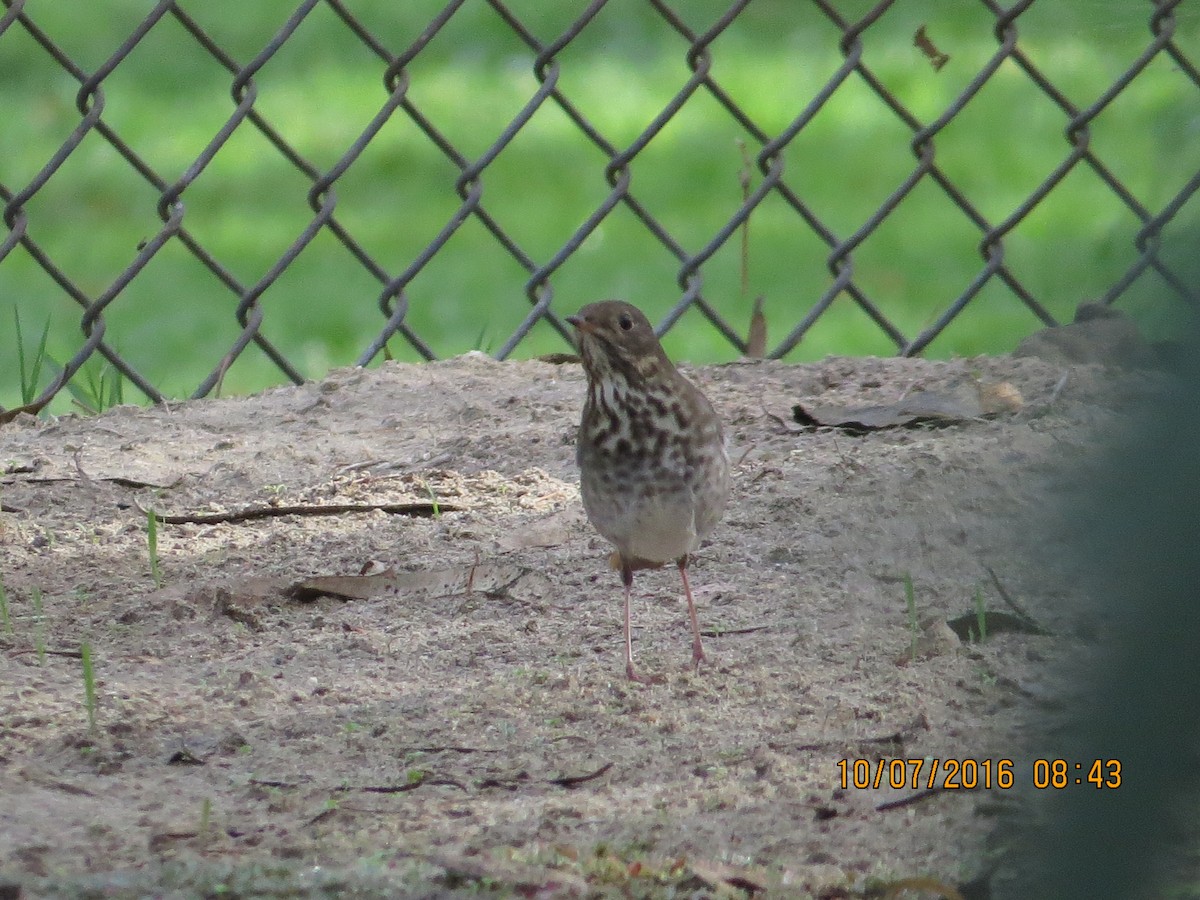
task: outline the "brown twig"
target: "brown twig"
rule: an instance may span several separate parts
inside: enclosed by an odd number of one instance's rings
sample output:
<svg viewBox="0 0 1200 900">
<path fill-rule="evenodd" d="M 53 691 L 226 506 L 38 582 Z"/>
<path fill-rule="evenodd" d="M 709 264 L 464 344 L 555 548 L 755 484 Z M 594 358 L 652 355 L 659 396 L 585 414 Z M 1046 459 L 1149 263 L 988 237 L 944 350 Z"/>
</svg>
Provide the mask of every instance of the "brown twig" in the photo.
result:
<svg viewBox="0 0 1200 900">
<path fill-rule="evenodd" d="M 939 787 L 925 789 L 895 800 L 891 800 L 880 803 L 875 806 L 875 811 L 886 811 L 907 806 L 917 803 L 935 795 L 945 792 L 943 788 Z"/>
<path fill-rule="evenodd" d="M 80 650 L 58 650 L 46 649 L 39 651 L 34 648 L 26 648 L 22 649 L 16 649 L 9 651 L 11 656 L 26 655 L 40 652 L 43 655 L 56 656 L 69 658 L 82 659 L 82 654 Z"/>
<path fill-rule="evenodd" d="M 702 636 L 717 638 L 728 635 L 735 635 L 748 634 L 771 629 L 773 625 L 760 625 L 756 626 L 749 626 L 738 628 L 715 628 L 701 631 Z"/>
<path fill-rule="evenodd" d="M 398 785 L 383 785 L 343 786 L 335 788 L 335 792 L 355 792 L 381 794 L 394 794 L 412 791 L 422 787 L 439 785 L 456 787 L 465 792 L 469 789 L 464 784 L 454 779 L 444 778 L 425 778 Z"/>
<path fill-rule="evenodd" d="M 428 518 L 443 512 L 459 511 L 460 507 L 444 504 L 434 504 L 426 502 L 411 502 L 411 503 L 289 505 L 259 507 L 251 507 L 224 513 L 167 515 L 155 512 L 156 521 L 165 524 L 233 524 L 252 520 L 293 515 L 302 516 L 327 516 L 380 511 L 391 514 Z M 145 515 L 151 513 L 135 502 L 135 507 Z"/>
<path fill-rule="evenodd" d="M 576 776 L 566 776 L 549 779 L 548 782 L 566 788 L 573 788 L 579 785 L 595 779 L 608 772 L 613 766 L 613 762 L 608 762 L 595 771 L 587 774 Z"/>
</svg>

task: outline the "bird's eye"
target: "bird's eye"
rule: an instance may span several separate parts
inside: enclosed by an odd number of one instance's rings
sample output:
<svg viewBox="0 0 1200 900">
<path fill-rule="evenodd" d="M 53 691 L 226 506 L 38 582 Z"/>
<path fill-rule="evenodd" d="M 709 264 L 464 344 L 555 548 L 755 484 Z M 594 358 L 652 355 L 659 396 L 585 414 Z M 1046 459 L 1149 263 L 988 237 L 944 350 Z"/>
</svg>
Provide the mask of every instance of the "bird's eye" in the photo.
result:
<svg viewBox="0 0 1200 900">
<path fill-rule="evenodd" d="M 618 325 L 623 331 L 627 331 L 631 330 L 634 324 L 632 317 L 626 313 L 622 313 L 618 318 Z"/>
</svg>

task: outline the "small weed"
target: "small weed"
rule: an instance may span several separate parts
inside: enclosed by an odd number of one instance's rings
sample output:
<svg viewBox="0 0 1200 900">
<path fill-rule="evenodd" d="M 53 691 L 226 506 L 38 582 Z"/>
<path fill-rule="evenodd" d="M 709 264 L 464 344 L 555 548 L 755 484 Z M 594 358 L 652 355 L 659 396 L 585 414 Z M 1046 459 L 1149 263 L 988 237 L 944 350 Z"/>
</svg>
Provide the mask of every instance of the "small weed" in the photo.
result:
<svg viewBox="0 0 1200 900">
<path fill-rule="evenodd" d="M 917 617 L 915 601 L 915 592 L 911 574 L 906 572 L 903 578 L 905 592 L 907 615 L 910 633 L 910 660 L 915 663 L 917 656 L 917 646 L 920 629 Z"/>
<path fill-rule="evenodd" d="M 32 358 L 27 359 L 19 311 L 14 307 L 13 311 L 15 324 L 21 396 L 22 404 L 27 405 L 37 398 L 37 385 L 41 381 L 43 369 L 47 361 L 45 350 L 51 321 L 48 317 L 40 338 L 37 349 Z"/>
<path fill-rule="evenodd" d="M 147 544 L 151 573 L 156 586 L 162 588 L 164 581 L 159 561 L 158 550 L 157 517 L 153 509 L 148 509 L 147 514 Z"/>
<path fill-rule="evenodd" d="M 494 339 L 488 335 L 489 327 L 486 323 L 481 329 L 474 342 L 473 349 L 490 355 L 493 349 Z"/>
<path fill-rule="evenodd" d="M 975 611 L 978 628 L 979 642 L 983 642 L 987 640 L 987 633 L 986 610 L 981 586 L 977 585 L 974 598 Z"/>
<path fill-rule="evenodd" d="M 93 663 L 91 648 L 89 642 L 83 642 L 80 649 L 81 653 L 83 679 L 85 702 L 90 732 L 94 733 L 96 729 L 96 720 L 97 704 Z"/>
<path fill-rule="evenodd" d="M 198 831 L 202 843 L 207 843 L 210 835 L 211 822 L 212 818 L 212 803 L 211 798 L 206 798 L 202 801 Z"/>
<path fill-rule="evenodd" d="M 34 588 L 32 594 L 32 601 L 34 609 L 35 641 L 35 646 L 39 665 L 44 665 L 46 652 L 45 641 L 45 625 L 42 592 L 40 588 Z"/>
<path fill-rule="evenodd" d="M 72 397 L 75 404 L 87 414 L 95 415 L 123 403 L 123 375 L 110 363 L 88 362 L 66 386 Z"/>
<path fill-rule="evenodd" d="M 13 630 L 9 614 L 7 597 L 2 578 L 0 580 L 0 628 L 7 634 L 13 634 Z"/>
<path fill-rule="evenodd" d="M 429 483 L 422 479 L 421 483 L 429 497 L 432 509 L 433 519 L 440 519 L 440 508 L 438 499 L 436 494 L 432 487 Z"/>
</svg>

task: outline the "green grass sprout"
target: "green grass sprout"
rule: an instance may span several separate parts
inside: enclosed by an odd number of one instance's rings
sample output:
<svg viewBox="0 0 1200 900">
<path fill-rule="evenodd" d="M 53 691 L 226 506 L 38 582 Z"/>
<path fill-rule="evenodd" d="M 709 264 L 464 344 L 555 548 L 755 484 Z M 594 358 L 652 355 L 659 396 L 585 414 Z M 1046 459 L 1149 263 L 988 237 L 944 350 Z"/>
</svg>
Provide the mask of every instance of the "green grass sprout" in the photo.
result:
<svg viewBox="0 0 1200 900">
<path fill-rule="evenodd" d="M 73 398 L 73 402 L 87 414 L 96 415 L 124 402 L 124 380 L 122 374 L 108 362 L 96 364 L 93 360 L 87 365 L 66 385 Z"/>
<path fill-rule="evenodd" d="M 440 519 L 441 514 L 439 502 L 436 493 L 430 484 L 426 481 L 422 480 L 422 484 L 425 489 L 430 501 L 432 509 L 432 514 L 434 519 Z"/>
<path fill-rule="evenodd" d="M 198 832 L 202 844 L 208 844 L 210 837 L 210 832 L 212 820 L 212 803 L 211 798 L 205 797 L 202 802 Z"/>
<path fill-rule="evenodd" d="M 20 393 L 22 405 L 28 405 L 36 399 L 38 383 L 41 381 L 43 369 L 47 362 L 46 346 L 50 329 L 50 320 L 48 316 L 35 352 L 32 357 L 27 359 L 25 351 L 25 344 L 19 311 L 14 307 L 13 311 L 16 335 L 16 345 L 20 383 Z"/>
<path fill-rule="evenodd" d="M 907 615 L 910 633 L 910 659 L 915 663 L 917 656 L 917 645 L 920 629 L 917 617 L 915 599 L 915 592 L 911 574 L 906 572 L 903 578 L 905 592 Z"/>
<path fill-rule="evenodd" d="M 975 590 L 974 601 L 977 625 L 978 625 L 978 639 L 981 643 L 987 641 L 987 625 L 985 604 L 981 586 L 977 585 Z"/>
<path fill-rule="evenodd" d="M 86 641 L 81 644 L 80 650 L 81 654 L 85 702 L 90 732 L 94 733 L 96 729 L 96 722 L 97 704 L 92 653 L 90 644 Z"/>
</svg>

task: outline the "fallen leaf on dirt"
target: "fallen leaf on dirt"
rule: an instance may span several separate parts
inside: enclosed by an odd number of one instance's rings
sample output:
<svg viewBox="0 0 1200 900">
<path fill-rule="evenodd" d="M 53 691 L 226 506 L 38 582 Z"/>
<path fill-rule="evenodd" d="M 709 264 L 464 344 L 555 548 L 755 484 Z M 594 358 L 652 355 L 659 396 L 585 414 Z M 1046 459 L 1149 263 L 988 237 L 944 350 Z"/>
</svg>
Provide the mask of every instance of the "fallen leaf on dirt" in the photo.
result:
<svg viewBox="0 0 1200 900">
<path fill-rule="evenodd" d="M 519 550 L 560 546 L 569 539 L 571 523 L 567 515 L 555 515 L 547 520 L 531 524 L 530 526 L 504 532 L 496 541 L 496 548 L 504 553 Z"/>
<path fill-rule="evenodd" d="M 64 780 L 51 776 L 42 771 L 35 769 L 28 769 L 24 772 L 30 782 L 44 787 L 71 795 L 92 797 L 96 796 L 91 790 Z"/>
<path fill-rule="evenodd" d="M 733 896 L 753 895 L 766 890 L 767 880 L 762 872 L 737 867 L 715 861 L 691 859 L 687 864 L 691 871 L 712 888 L 722 894 Z"/>
<path fill-rule="evenodd" d="M 934 424 L 947 425 L 1019 410 L 1023 402 L 1019 391 L 1008 382 L 990 385 L 979 385 L 973 393 L 916 392 L 895 403 L 855 407 L 795 404 L 792 418 L 801 425 L 833 427 L 860 433 L 879 429 Z"/>
<path fill-rule="evenodd" d="M 406 599 L 444 597 L 476 592 L 487 594 L 511 594 L 517 586 L 530 587 L 543 576 L 524 566 L 487 563 L 446 569 L 405 572 L 388 572 L 373 575 L 319 576 L 293 584 L 286 592 L 295 599 L 305 601 L 321 596 L 337 596 L 346 599 L 368 599 L 383 596 L 396 596 Z"/>
<path fill-rule="evenodd" d="M 921 633 L 912 652 L 907 650 L 897 658 L 897 665 L 907 665 L 915 659 L 928 659 L 955 652 L 961 645 L 959 637 L 942 619 L 932 618 L 921 622 Z"/>
<path fill-rule="evenodd" d="M 210 586 L 207 592 L 213 596 L 215 611 L 254 630 L 258 630 L 261 626 L 258 609 L 272 602 L 277 602 L 284 594 L 286 582 L 279 578 L 265 577 L 252 577 L 240 580 L 225 582 L 215 586 Z"/>
<path fill-rule="evenodd" d="M 987 611 L 983 615 L 987 638 L 1002 633 L 1047 634 L 1046 630 L 1033 621 L 1014 614 L 998 611 Z M 944 622 L 945 626 L 963 641 L 981 639 L 979 616 L 973 611 Z"/>
<path fill-rule="evenodd" d="M 1017 413 L 1024 407 L 1024 399 L 1019 390 L 1010 382 L 1004 381 L 988 384 L 981 384 L 977 386 L 980 401 L 984 415 L 994 415 L 1002 413 Z"/>
<path fill-rule="evenodd" d="M 284 599 L 289 583 L 287 579 L 265 576 L 236 579 L 222 579 L 170 585 L 155 590 L 131 602 L 115 617 L 118 622 L 128 625 L 161 615 L 180 621 L 192 619 L 207 612 L 225 616 L 253 627 L 257 624 L 258 608 Z M 155 659 L 145 659 L 148 664 L 159 664 Z"/>
<path fill-rule="evenodd" d="M 168 758 L 167 765 L 204 765 L 204 761 L 198 757 L 185 747 L 176 751 Z"/>
<path fill-rule="evenodd" d="M 85 467 L 82 448 L 70 454 L 63 448 L 34 456 L 7 461 L 0 473 L 6 476 L 23 476 L 20 481 L 33 484 L 82 481 L 108 482 L 131 488 L 150 488 L 164 490 L 177 486 L 187 475 L 178 462 L 165 458 L 164 454 L 149 446 L 142 446 L 138 455 L 94 453 L 87 458 Z M 208 474 L 206 470 L 190 474 L 201 475 Z"/>
</svg>

